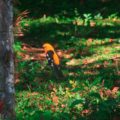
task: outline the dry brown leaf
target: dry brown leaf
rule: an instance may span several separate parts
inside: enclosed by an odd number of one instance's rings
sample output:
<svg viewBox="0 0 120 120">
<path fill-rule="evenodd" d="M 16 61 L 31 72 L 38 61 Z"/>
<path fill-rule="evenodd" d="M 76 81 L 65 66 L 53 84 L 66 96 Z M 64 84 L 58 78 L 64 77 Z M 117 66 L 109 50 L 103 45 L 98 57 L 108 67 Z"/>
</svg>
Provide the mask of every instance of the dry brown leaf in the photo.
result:
<svg viewBox="0 0 120 120">
<path fill-rule="evenodd" d="M 41 110 L 43 110 L 43 106 L 42 105 L 38 105 L 38 108 Z"/>
<path fill-rule="evenodd" d="M 63 57 L 63 53 L 60 49 L 59 51 L 58 49 L 57 54 L 59 57 Z"/>
<path fill-rule="evenodd" d="M 103 67 L 107 67 L 109 65 L 108 61 L 104 61 L 103 65 L 105 66 Z"/>
<path fill-rule="evenodd" d="M 106 90 L 105 93 L 107 96 L 111 96 L 111 90 Z"/>
<path fill-rule="evenodd" d="M 59 101 L 58 97 L 57 96 L 53 96 L 52 99 L 53 103 L 56 105 L 58 105 Z"/>
<path fill-rule="evenodd" d="M 114 95 L 117 91 L 118 93 L 119 88 L 120 87 L 113 87 L 112 92 Z"/>
<path fill-rule="evenodd" d="M 107 54 L 111 51 L 109 49 L 105 49 L 104 52 L 104 54 Z"/>
<path fill-rule="evenodd" d="M 93 27 L 97 24 L 93 21 L 91 23 L 90 21 L 90 26 Z"/>
<path fill-rule="evenodd" d="M 23 25 L 25 26 L 29 26 L 29 24 L 27 23 L 25 24 Z"/>
<path fill-rule="evenodd" d="M 87 65 L 88 64 L 88 60 L 84 59 L 86 60 L 81 61 L 83 62 L 83 64 Z"/>
<path fill-rule="evenodd" d="M 31 92 L 33 93 L 29 93 L 28 92 L 27 97 L 34 96 L 40 94 L 37 92 Z"/>
<path fill-rule="evenodd" d="M 99 92 L 101 97 L 103 97 L 104 94 L 102 88 Z"/>
<path fill-rule="evenodd" d="M 90 46 L 90 44 L 94 41 L 92 40 L 94 39 L 90 38 L 86 41 L 86 45 L 89 46 Z"/>
<path fill-rule="evenodd" d="M 51 110 L 54 112 L 56 112 L 56 106 L 52 105 L 51 106 Z"/>
<path fill-rule="evenodd" d="M 82 115 L 89 114 L 90 112 L 90 110 L 88 109 L 86 109 L 82 111 Z"/>
<path fill-rule="evenodd" d="M 26 54 L 24 57 L 24 60 L 26 60 L 30 59 L 30 55 Z"/>
<path fill-rule="evenodd" d="M 90 38 L 86 41 L 89 43 L 93 42 L 93 40 L 94 39 Z"/>
<path fill-rule="evenodd" d="M 20 79 L 15 79 L 15 84 L 16 84 L 20 83 Z"/>
<path fill-rule="evenodd" d="M 64 104 L 62 104 L 61 107 L 64 108 L 67 106 Z"/>
<path fill-rule="evenodd" d="M 101 44 L 97 41 L 94 43 L 97 45 Z"/>
<path fill-rule="evenodd" d="M 109 40 L 110 43 L 114 41 L 111 37 Z"/>
<path fill-rule="evenodd" d="M 71 55 L 69 54 L 64 54 L 64 58 L 69 59 L 71 58 Z"/>
<path fill-rule="evenodd" d="M 98 69 L 102 67 L 100 64 L 96 64 L 95 67 L 96 68 Z"/>
<path fill-rule="evenodd" d="M 101 40 L 101 44 L 104 44 L 106 42 L 102 41 Z"/>
<path fill-rule="evenodd" d="M 97 73 L 94 71 L 85 71 L 84 74 L 87 75 L 95 75 Z"/>
</svg>

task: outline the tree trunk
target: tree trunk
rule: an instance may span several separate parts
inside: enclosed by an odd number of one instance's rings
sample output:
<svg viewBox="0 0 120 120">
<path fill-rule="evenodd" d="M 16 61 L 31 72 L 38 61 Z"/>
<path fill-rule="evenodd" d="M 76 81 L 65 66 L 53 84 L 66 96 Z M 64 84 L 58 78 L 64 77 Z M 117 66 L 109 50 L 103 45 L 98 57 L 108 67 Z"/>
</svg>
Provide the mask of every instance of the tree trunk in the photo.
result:
<svg viewBox="0 0 120 120">
<path fill-rule="evenodd" d="M 14 96 L 15 92 L 14 87 L 14 64 L 13 53 L 13 49 L 12 47 L 14 39 L 13 38 L 13 15 L 12 4 L 12 0 L 0 0 L 0 119 L 7 120 L 14 120 L 15 118 L 15 113 L 14 109 L 15 105 L 15 101 Z"/>
</svg>

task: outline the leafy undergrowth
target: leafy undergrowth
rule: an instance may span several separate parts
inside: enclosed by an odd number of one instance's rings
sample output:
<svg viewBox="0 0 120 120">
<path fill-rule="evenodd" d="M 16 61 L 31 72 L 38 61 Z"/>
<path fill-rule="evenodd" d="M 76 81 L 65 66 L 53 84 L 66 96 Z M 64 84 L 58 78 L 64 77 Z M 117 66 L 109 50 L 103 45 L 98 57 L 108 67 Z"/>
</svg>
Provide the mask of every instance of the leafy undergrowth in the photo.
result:
<svg viewBox="0 0 120 120">
<path fill-rule="evenodd" d="M 84 20 L 77 17 L 73 19 L 66 19 L 52 18 L 50 17 L 46 18 L 42 18 L 39 20 L 23 20 L 21 24 L 23 28 L 24 34 L 23 38 L 20 38 L 25 42 L 24 43 L 16 41 L 14 47 L 16 55 L 16 73 L 15 75 L 16 79 L 15 83 L 16 87 L 16 99 L 17 103 L 16 110 L 18 120 L 96 120 L 96 116 L 98 120 L 119 120 L 120 116 L 120 93 L 119 89 L 120 85 L 120 47 L 119 43 L 120 35 L 119 37 L 120 32 L 117 28 L 120 26 L 119 19 L 115 20 L 105 19 L 107 20 L 93 20 L 91 25 L 88 14 L 88 18 Z M 47 64 L 45 59 L 45 55 L 43 50 L 40 46 L 43 42 L 47 42 L 54 43 L 57 52 L 61 59 L 61 67 L 63 72 L 66 78 L 62 80 L 56 80 L 52 71 Z"/>
<path fill-rule="evenodd" d="M 29 120 L 38 119 L 42 120 L 40 119 L 49 120 L 47 119 L 54 120 L 59 120 L 66 119 L 64 120 L 79 119 L 87 120 L 86 119 L 90 120 L 92 119 L 94 120 L 96 115 L 98 120 L 109 120 L 113 119 L 116 115 L 116 114 L 120 115 L 119 114 L 120 105 L 119 107 L 120 97 L 120 92 L 118 91 L 119 87 L 115 87 L 111 90 L 104 87 L 100 81 L 101 80 L 95 80 L 91 85 L 87 80 L 83 83 L 70 80 L 67 86 L 65 85 L 59 84 L 59 85 L 52 82 L 41 83 L 44 85 L 39 84 L 38 88 L 34 90 L 32 90 L 29 85 L 28 87 L 29 91 L 24 91 L 17 93 L 17 109 L 16 107 L 17 115 L 18 119 L 31 119 Z"/>
</svg>

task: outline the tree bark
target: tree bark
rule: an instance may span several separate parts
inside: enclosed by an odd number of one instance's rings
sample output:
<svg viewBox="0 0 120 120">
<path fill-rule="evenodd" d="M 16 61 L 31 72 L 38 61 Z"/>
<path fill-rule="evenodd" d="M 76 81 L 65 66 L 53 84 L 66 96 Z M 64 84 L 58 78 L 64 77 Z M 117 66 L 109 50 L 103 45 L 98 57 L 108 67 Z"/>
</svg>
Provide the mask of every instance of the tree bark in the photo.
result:
<svg viewBox="0 0 120 120">
<path fill-rule="evenodd" d="M 6 120 L 14 120 L 15 118 L 15 109 L 14 111 L 15 104 L 15 100 L 14 96 L 15 92 L 14 85 L 14 64 L 13 53 L 13 49 L 12 47 L 14 39 L 13 36 L 13 12 L 12 0 L 0 0 L 0 115 L 1 119 Z"/>
</svg>

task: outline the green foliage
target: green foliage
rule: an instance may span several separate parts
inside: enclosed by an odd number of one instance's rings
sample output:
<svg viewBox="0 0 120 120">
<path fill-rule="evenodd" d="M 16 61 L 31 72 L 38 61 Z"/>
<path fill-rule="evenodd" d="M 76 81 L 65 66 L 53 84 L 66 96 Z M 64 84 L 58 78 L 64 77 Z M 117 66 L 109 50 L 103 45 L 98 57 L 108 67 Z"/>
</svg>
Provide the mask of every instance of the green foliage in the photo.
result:
<svg viewBox="0 0 120 120">
<path fill-rule="evenodd" d="M 31 96 L 28 94 L 26 93 L 28 92 L 22 92 L 24 93 L 18 95 L 21 97 L 17 97 L 17 100 L 19 104 L 17 104 L 17 109 L 16 107 L 17 115 L 17 119 L 19 120 L 23 119 L 24 120 L 28 119 L 32 120 L 35 119 L 39 119 L 40 117 L 41 114 L 42 116 L 42 112 L 37 108 L 35 107 L 38 105 L 39 101 L 34 102 L 33 99 L 36 99 L 39 97 L 40 97 L 40 95 L 36 98 L 36 94 L 35 96 Z"/>
<path fill-rule="evenodd" d="M 23 43 L 19 42 L 15 42 L 13 46 L 14 51 L 17 52 L 21 52 L 22 51 L 21 44 Z"/>
<path fill-rule="evenodd" d="M 24 61 L 22 62 L 20 62 L 17 67 L 18 71 L 21 75 L 21 80 L 25 83 L 32 83 L 34 86 L 34 82 L 33 81 L 35 80 L 36 76 L 39 76 L 41 67 L 40 63 L 36 61 L 37 62 L 33 62 L 27 61 L 26 62 Z"/>
<path fill-rule="evenodd" d="M 119 105 L 120 101 L 120 94 L 119 89 L 115 92 L 111 90 L 114 86 L 115 82 L 119 80 L 119 64 L 115 61 L 119 53 L 120 49 L 118 44 L 118 40 L 120 37 L 120 33 L 119 29 L 120 25 L 119 21 L 115 21 L 116 19 L 120 20 L 117 14 L 112 14 L 105 19 L 103 15 L 99 12 L 95 13 L 95 14 L 91 12 L 86 10 L 81 13 L 79 7 L 72 7 L 70 11 L 72 11 L 70 15 L 66 9 L 71 7 L 67 6 L 68 2 L 64 1 L 61 4 L 57 1 L 37 1 L 34 5 L 39 4 L 50 8 L 51 4 L 54 2 L 59 4 L 55 4 L 54 3 L 55 7 L 53 13 L 48 13 L 55 16 L 48 16 L 47 11 L 41 11 L 44 13 L 39 13 L 39 10 L 33 15 L 31 11 L 30 15 L 38 18 L 39 14 L 40 14 L 41 18 L 35 19 L 25 19 L 21 21 L 21 26 L 24 33 L 23 41 L 28 44 L 37 47 L 41 47 L 40 45 L 45 42 L 49 42 L 57 45 L 58 49 L 62 49 L 64 53 L 61 62 L 63 72 L 65 75 L 65 80 L 57 81 L 54 78 L 51 73 L 51 69 L 41 60 L 40 62 L 31 60 L 23 60 L 19 53 L 28 53 L 22 50 L 22 42 L 15 42 L 14 51 L 18 53 L 17 56 L 21 57 L 20 59 L 17 57 L 18 62 L 16 66 L 16 71 L 19 75 L 20 80 L 16 87 L 16 99 L 17 103 L 16 110 L 18 120 L 35 120 L 39 119 L 44 120 L 96 120 L 96 115 L 98 120 L 111 120 L 115 115 L 120 113 L 120 109 Z M 26 3 L 20 8 L 23 10 L 27 4 L 31 4 L 32 0 L 28 1 L 24 1 L 20 0 Z M 60 4 L 61 6 L 62 12 L 56 8 Z M 94 4 L 88 4 L 92 7 L 98 3 L 93 1 Z M 36 7 L 31 7 L 30 10 L 37 9 Z M 91 22 L 96 23 L 91 26 Z M 81 9 L 84 9 L 84 6 L 81 6 Z M 38 9 L 41 9 L 40 5 Z"/>
<path fill-rule="evenodd" d="M 118 19 L 118 13 L 115 13 L 110 15 L 109 14 L 108 19 L 112 20 L 111 19 L 117 20 L 115 19 Z"/>
<path fill-rule="evenodd" d="M 102 20 L 103 18 L 101 14 L 99 12 L 98 14 L 94 16 L 94 19 L 98 20 Z"/>
<path fill-rule="evenodd" d="M 80 99 L 73 101 L 70 107 L 71 108 L 72 108 L 79 104 L 83 104 L 84 100 Z"/>
<path fill-rule="evenodd" d="M 86 26 L 90 25 L 90 21 L 92 20 L 92 16 L 89 12 L 88 14 L 83 14 L 84 18 L 84 25 Z"/>
<path fill-rule="evenodd" d="M 19 54 L 20 52 L 24 52 L 22 49 L 21 45 L 22 43 L 17 41 L 16 43 L 16 40 L 13 46 L 13 48 L 15 55 L 15 56 L 17 59 L 21 59 L 21 56 Z"/>
<path fill-rule="evenodd" d="M 19 0 L 18 4 L 15 4 L 16 8 L 20 11 L 23 11 L 27 9 L 30 13 L 29 16 L 33 18 L 33 17 L 35 18 L 42 17 L 44 14 L 52 16 L 56 15 L 65 16 L 74 16 L 74 8 L 77 8 L 79 13 L 82 15 L 82 14 L 91 12 L 91 13 L 95 14 L 101 12 L 101 14 L 105 16 L 105 17 L 109 15 L 119 11 L 120 5 L 119 5 L 117 0 L 108 1 L 96 0 L 95 0 L 91 2 L 90 0 L 84 1 L 77 1 L 79 0 L 73 1 L 65 0 L 61 2 L 60 0 L 50 0 L 52 1 L 46 0 L 36 0 L 36 2 L 35 2 L 32 0 L 27 1 L 21 0 Z M 37 11 L 35 12 L 33 14 L 33 11 Z"/>
<path fill-rule="evenodd" d="M 39 118 L 47 120 L 48 119 L 59 119 L 57 120 L 65 119 L 69 120 L 72 118 L 81 119 L 85 118 L 89 120 L 97 118 L 94 116 L 98 115 L 98 120 L 104 119 L 105 120 L 109 120 L 114 116 L 110 114 L 113 113 L 118 109 L 118 105 L 120 101 L 120 95 L 118 91 L 115 95 L 114 92 L 109 96 L 106 91 L 110 89 L 108 89 L 103 87 L 102 84 L 100 87 L 101 82 L 98 80 L 96 80 L 92 82 L 94 83 L 90 83 L 87 81 L 84 83 L 80 84 L 79 82 L 71 81 L 70 82 L 69 87 L 65 88 L 64 87 L 64 86 L 59 85 L 58 89 L 53 87 L 53 90 L 48 92 L 44 94 L 42 94 L 44 90 L 43 91 L 35 92 L 28 91 L 26 92 L 19 92 L 19 94 L 17 94 L 17 108 L 16 108 L 18 119 L 35 119 Z M 50 84 L 51 83 L 46 84 L 49 86 Z M 85 114 L 84 111 L 88 111 Z"/>
</svg>

